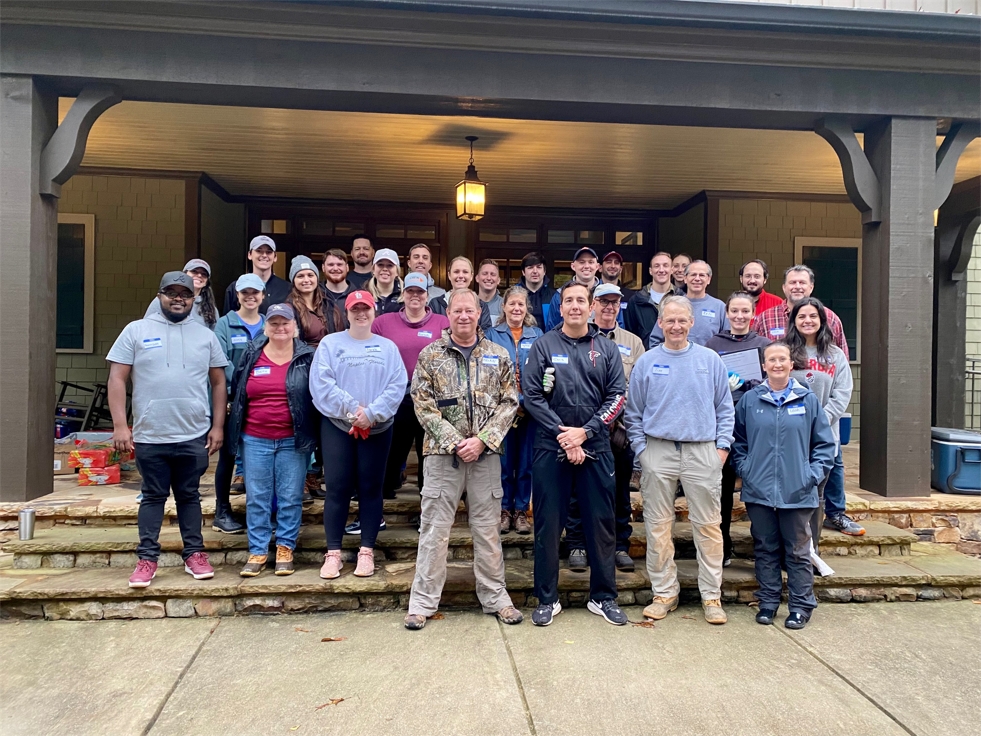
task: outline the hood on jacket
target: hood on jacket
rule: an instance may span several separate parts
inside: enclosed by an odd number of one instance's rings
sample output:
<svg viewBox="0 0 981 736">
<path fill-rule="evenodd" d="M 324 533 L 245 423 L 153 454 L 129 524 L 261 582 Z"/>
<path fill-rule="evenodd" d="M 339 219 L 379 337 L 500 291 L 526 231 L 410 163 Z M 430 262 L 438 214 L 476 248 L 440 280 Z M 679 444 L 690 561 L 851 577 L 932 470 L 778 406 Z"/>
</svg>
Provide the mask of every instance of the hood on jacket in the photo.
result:
<svg viewBox="0 0 981 736">
<path fill-rule="evenodd" d="M 600 336 L 600 330 L 593 322 L 589 322 L 587 332 L 584 336 L 577 338 L 573 338 L 569 336 L 562 331 L 562 322 L 551 330 L 553 332 L 558 332 L 564 340 L 574 343 L 584 341 L 588 339 L 594 339 Z"/>
<path fill-rule="evenodd" d="M 784 403 L 797 399 L 803 398 L 805 395 L 813 392 L 809 387 L 801 383 L 795 379 L 791 377 L 790 384 L 791 391 Z M 758 394 L 760 399 L 772 404 L 776 405 L 770 394 L 770 389 L 765 382 L 751 389 Z"/>
<path fill-rule="evenodd" d="M 422 320 L 415 322 L 411 322 L 408 320 L 406 311 L 404 306 L 397 312 L 403 323 L 411 328 L 415 328 L 423 326 L 429 322 L 435 312 L 428 306 L 425 309 L 425 314 Z"/>
</svg>

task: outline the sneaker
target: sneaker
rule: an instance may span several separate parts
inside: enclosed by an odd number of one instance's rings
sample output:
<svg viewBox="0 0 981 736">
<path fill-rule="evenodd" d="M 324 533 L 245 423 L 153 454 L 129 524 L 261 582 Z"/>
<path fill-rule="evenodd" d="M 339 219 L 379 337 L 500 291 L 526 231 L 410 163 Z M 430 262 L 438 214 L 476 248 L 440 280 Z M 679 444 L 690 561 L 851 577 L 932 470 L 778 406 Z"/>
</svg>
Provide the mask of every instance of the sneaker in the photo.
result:
<svg viewBox="0 0 981 736">
<path fill-rule="evenodd" d="M 344 533 L 350 535 L 354 535 L 361 536 L 361 524 L 359 518 L 344 528 Z M 383 532 L 387 527 L 384 517 L 381 520 L 378 530 Z"/>
<path fill-rule="evenodd" d="M 219 532 L 229 534 L 241 534 L 245 532 L 245 526 L 233 518 L 232 513 L 224 511 L 216 514 L 213 520 L 212 529 Z"/>
<path fill-rule="evenodd" d="M 514 515 L 514 530 L 520 535 L 527 535 L 532 533 L 532 526 L 527 516 L 527 512 L 521 511 L 516 511 Z"/>
<path fill-rule="evenodd" d="M 799 630 L 804 628 L 809 621 L 811 615 L 798 612 L 791 612 L 785 620 L 785 627 L 789 629 Z"/>
<path fill-rule="evenodd" d="M 325 561 L 320 571 L 320 577 L 323 579 L 335 579 L 339 577 L 343 564 L 340 551 L 327 552 L 324 557 Z"/>
<path fill-rule="evenodd" d="M 633 572 L 635 569 L 635 565 L 633 560 L 626 551 L 618 550 L 615 554 L 615 565 L 617 569 L 627 572 Z"/>
<path fill-rule="evenodd" d="M 241 495 L 245 493 L 245 484 L 243 476 L 237 475 L 232 480 L 230 488 L 230 495 Z"/>
<path fill-rule="evenodd" d="M 777 609 L 760 608 L 756 615 L 755 619 L 758 624 L 765 625 L 772 625 L 777 613 Z"/>
<path fill-rule="evenodd" d="M 679 600 L 678 596 L 671 598 L 664 598 L 659 596 L 655 596 L 651 604 L 645 607 L 643 613 L 644 617 L 654 620 L 660 620 L 665 618 L 669 612 L 676 610 L 678 606 Z"/>
<path fill-rule="evenodd" d="M 575 548 L 570 551 L 568 561 L 570 570 L 574 572 L 585 572 L 587 569 L 587 558 L 585 550 L 580 548 Z"/>
<path fill-rule="evenodd" d="M 373 550 L 366 548 L 361 548 L 357 556 L 357 563 L 354 575 L 358 577 L 368 577 L 374 575 L 375 571 L 375 566 Z"/>
<path fill-rule="evenodd" d="M 715 625 L 721 625 L 727 623 L 727 615 L 722 607 L 721 601 L 717 599 L 711 600 L 703 600 L 702 604 L 705 620 L 709 623 Z"/>
<path fill-rule="evenodd" d="M 404 627 L 409 630 L 420 630 L 424 628 L 427 620 L 425 616 L 418 614 L 410 614 L 405 615 L 404 622 Z"/>
<path fill-rule="evenodd" d="M 500 520 L 500 534 L 506 534 L 511 531 L 512 525 L 512 513 L 502 508 Z"/>
<path fill-rule="evenodd" d="M 732 562 L 732 559 L 731 554 L 726 554 L 723 558 L 722 566 L 725 568 L 730 566 Z"/>
<path fill-rule="evenodd" d="M 301 502 L 302 506 L 309 506 L 313 504 L 314 500 L 313 496 L 305 489 L 304 489 Z"/>
<path fill-rule="evenodd" d="M 844 512 L 830 516 L 826 516 L 823 523 L 824 528 L 835 530 L 847 535 L 854 536 L 863 536 L 866 532 L 863 527 L 852 520 Z"/>
<path fill-rule="evenodd" d="M 135 501 L 137 503 L 141 503 L 143 499 L 143 493 L 141 492 L 136 496 Z"/>
<path fill-rule="evenodd" d="M 628 617 L 620 608 L 615 600 L 609 599 L 600 602 L 590 599 L 587 605 L 587 609 L 592 613 L 603 616 L 606 621 L 611 624 L 621 626 L 628 623 Z"/>
<path fill-rule="evenodd" d="M 267 559 L 267 555 L 250 555 L 247 562 L 240 572 L 240 577 L 255 577 L 259 575 L 266 565 Z"/>
<path fill-rule="evenodd" d="M 194 579 L 199 580 L 214 578 L 214 570 L 210 563 L 206 554 L 202 552 L 197 552 L 190 555 L 185 561 L 185 572 L 191 574 Z"/>
<path fill-rule="evenodd" d="M 503 623 L 509 625 L 515 625 L 520 624 L 523 620 L 523 616 L 519 610 L 513 606 L 508 606 L 496 612 L 497 618 Z"/>
<path fill-rule="evenodd" d="M 535 610 L 532 615 L 532 621 L 535 626 L 547 626 L 551 624 L 554 616 L 558 615 L 563 610 L 558 600 L 551 604 L 540 604 Z"/>
<path fill-rule="evenodd" d="M 151 581 L 155 577 L 157 570 L 157 562 L 148 560 L 140 559 L 133 573 L 129 579 L 129 588 L 144 588 L 149 586 Z"/>
<path fill-rule="evenodd" d="M 275 575 L 280 576 L 290 575 L 294 573 L 294 562 L 293 560 L 294 554 L 291 548 L 281 545 L 277 545 L 276 552 Z"/>
</svg>

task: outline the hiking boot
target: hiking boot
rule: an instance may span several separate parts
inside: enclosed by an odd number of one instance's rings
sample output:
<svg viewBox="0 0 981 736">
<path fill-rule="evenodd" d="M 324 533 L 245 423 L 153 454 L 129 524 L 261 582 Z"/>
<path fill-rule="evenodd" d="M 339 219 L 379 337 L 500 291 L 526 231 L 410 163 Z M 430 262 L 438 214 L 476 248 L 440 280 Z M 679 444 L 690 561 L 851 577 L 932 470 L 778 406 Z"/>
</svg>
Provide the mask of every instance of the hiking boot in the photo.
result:
<svg viewBox="0 0 981 736">
<path fill-rule="evenodd" d="M 344 534 L 361 536 L 361 524 L 359 519 L 356 519 L 355 521 L 347 525 L 344 530 Z M 388 527 L 383 516 L 378 528 L 378 532 L 383 531 Z"/>
<path fill-rule="evenodd" d="M 343 566 L 340 549 L 335 551 L 330 551 L 325 554 L 325 561 L 320 571 L 320 577 L 323 579 L 335 579 L 340 577 L 340 572 Z"/>
<path fill-rule="evenodd" d="M 558 615 L 563 610 L 558 600 L 553 603 L 549 604 L 540 604 L 535 610 L 532 615 L 532 621 L 535 626 L 547 626 L 551 624 L 554 616 Z"/>
<path fill-rule="evenodd" d="M 569 569 L 574 572 L 585 572 L 587 569 L 587 558 L 585 550 L 580 548 L 575 548 L 570 551 L 568 561 Z"/>
<path fill-rule="evenodd" d="M 404 625 L 407 630 L 419 630 L 423 629 L 426 623 L 426 617 L 419 614 L 407 614 L 404 619 Z"/>
<path fill-rule="evenodd" d="M 720 599 L 703 600 L 702 604 L 705 620 L 709 623 L 715 625 L 721 625 L 727 623 L 727 615 L 723 609 Z"/>
<path fill-rule="evenodd" d="M 232 480 L 229 491 L 230 495 L 240 495 L 244 494 L 246 490 L 243 476 L 237 475 Z"/>
<path fill-rule="evenodd" d="M 757 623 L 763 625 L 772 625 L 777 613 L 777 609 L 760 608 L 755 618 Z"/>
<path fill-rule="evenodd" d="M 496 612 L 497 618 L 503 623 L 509 625 L 515 625 L 520 624 L 523 620 L 523 616 L 519 610 L 512 606 L 508 606 Z"/>
<path fill-rule="evenodd" d="M 863 536 L 866 532 L 863 527 L 852 520 L 844 513 L 840 513 L 829 516 L 826 516 L 823 523 L 824 528 L 835 530 L 847 535 L 854 536 Z"/>
<path fill-rule="evenodd" d="M 512 513 L 502 508 L 500 522 L 500 533 L 505 534 L 511 531 L 512 525 Z"/>
<path fill-rule="evenodd" d="M 587 609 L 592 613 L 603 616 L 606 621 L 611 624 L 621 626 L 628 623 L 628 617 L 620 608 L 615 599 L 609 599 L 602 601 L 596 601 L 591 599 L 587 604 Z"/>
<path fill-rule="evenodd" d="M 155 577 L 157 570 L 157 562 L 148 560 L 140 559 L 133 573 L 129 579 L 129 588 L 144 588 L 149 586 L 151 581 Z"/>
<path fill-rule="evenodd" d="M 514 514 L 514 530 L 521 535 L 527 535 L 532 533 L 532 526 L 527 516 L 527 512 L 523 511 L 516 511 Z"/>
<path fill-rule="evenodd" d="M 216 512 L 212 525 L 212 530 L 228 534 L 241 534 L 245 532 L 245 526 L 233 518 L 230 510 L 226 509 L 222 509 Z"/>
<path fill-rule="evenodd" d="M 213 578 L 214 574 L 214 570 L 210 563 L 206 554 L 202 552 L 196 552 L 189 556 L 185 561 L 185 572 L 192 575 L 193 579 L 200 580 Z"/>
<path fill-rule="evenodd" d="M 617 569 L 627 572 L 632 572 L 635 570 L 635 566 L 634 562 L 627 552 L 619 549 L 615 554 L 615 565 Z"/>
<path fill-rule="evenodd" d="M 275 575 L 280 576 L 292 575 L 294 571 L 294 553 L 292 549 L 282 545 L 277 545 L 276 552 Z"/>
<path fill-rule="evenodd" d="M 374 560 L 373 549 L 366 548 L 362 547 L 357 556 L 357 563 L 354 575 L 358 577 L 368 577 L 374 575 L 375 571 L 375 564 Z"/>
<path fill-rule="evenodd" d="M 315 493 L 319 493 L 321 489 L 321 485 L 320 478 L 317 473 L 311 472 L 306 474 L 304 487 L 304 491 L 312 496 Z"/>
<path fill-rule="evenodd" d="M 667 598 L 655 596 L 651 604 L 645 607 L 643 614 L 645 618 L 656 620 L 664 619 L 668 613 L 677 609 L 679 601 L 678 595 L 672 598 Z"/>
<path fill-rule="evenodd" d="M 799 630 L 804 628 L 809 621 L 811 615 L 798 612 L 791 612 L 785 620 L 785 627 L 789 629 Z"/>
<path fill-rule="evenodd" d="M 641 470 L 633 470 L 630 478 L 629 485 L 632 490 L 640 491 L 641 474 Z"/>
<path fill-rule="evenodd" d="M 267 555 L 250 555 L 247 562 L 240 572 L 240 577 L 255 577 L 259 575 L 266 565 L 267 559 Z"/>
</svg>

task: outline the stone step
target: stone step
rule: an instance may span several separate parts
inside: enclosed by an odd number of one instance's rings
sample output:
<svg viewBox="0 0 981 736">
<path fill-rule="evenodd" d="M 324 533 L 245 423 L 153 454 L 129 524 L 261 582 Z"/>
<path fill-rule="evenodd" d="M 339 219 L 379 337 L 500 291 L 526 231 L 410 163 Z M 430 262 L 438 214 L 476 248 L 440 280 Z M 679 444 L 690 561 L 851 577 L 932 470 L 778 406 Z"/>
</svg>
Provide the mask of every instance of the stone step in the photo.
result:
<svg viewBox="0 0 981 736">
<path fill-rule="evenodd" d="M 0 570 L 0 612 L 3 616 L 60 619 L 149 618 L 343 610 L 378 610 L 406 608 L 415 566 L 411 561 L 382 562 L 373 578 L 354 578 L 352 565 L 346 565 L 340 578 L 330 581 L 320 579 L 318 566 L 300 566 L 293 576 L 278 577 L 267 571 L 257 578 L 240 578 L 237 566 L 218 566 L 213 580 L 195 581 L 180 568 L 160 568 L 150 588 L 130 589 L 127 585 L 129 570 L 116 568 L 86 569 Z M 815 579 L 816 593 L 823 602 L 851 602 L 933 600 L 944 598 L 981 598 L 981 561 L 932 545 L 917 543 L 909 557 L 887 559 L 851 556 L 834 559 L 835 576 Z M 450 561 L 441 606 L 471 608 L 477 605 L 471 564 L 461 560 Z M 751 561 L 735 560 L 723 575 L 723 599 L 730 603 L 751 603 L 756 585 Z M 534 606 L 532 560 L 506 561 L 507 586 L 516 606 Z M 641 565 L 636 573 L 617 573 L 621 605 L 646 604 L 652 598 L 646 572 Z M 588 594 L 589 574 L 560 570 L 559 587 L 563 605 L 584 605 Z M 679 579 L 685 600 L 698 599 L 696 560 L 678 560 Z M 634 611 L 631 618 L 640 618 L 639 611 Z"/>
<path fill-rule="evenodd" d="M 136 565 L 137 531 L 133 526 L 60 526 L 39 530 L 31 541 L 12 540 L 2 544 L 1 551 L 14 554 L 13 566 L 19 569 L 120 566 L 129 567 Z M 914 534 L 874 521 L 863 537 L 852 537 L 826 530 L 822 535 L 821 552 L 826 556 L 908 556 L 911 543 L 916 541 Z M 415 560 L 419 535 L 414 525 L 392 524 L 379 534 L 376 546 L 376 559 L 392 561 Z M 244 564 L 247 557 L 248 542 L 246 535 L 226 535 L 207 528 L 202 531 L 212 564 Z M 326 546 L 322 525 L 302 526 L 297 546 L 297 562 L 318 563 Z M 181 566 L 181 539 L 178 527 L 168 526 L 161 531 L 160 540 L 163 553 L 159 562 L 163 566 Z M 533 557 L 533 536 L 511 532 L 501 537 L 506 560 Z M 473 559 L 472 536 L 467 525 L 453 526 L 450 539 L 450 557 L 454 559 Z M 678 558 L 694 558 L 695 552 L 690 522 L 677 522 L 673 531 Z M 735 556 L 745 558 L 752 556 L 753 547 L 748 522 L 736 522 L 731 527 Z M 646 539 L 643 522 L 634 522 L 629 551 L 633 558 L 643 558 L 646 553 Z M 358 536 L 346 535 L 342 542 L 347 556 L 352 558 L 361 543 Z"/>
</svg>

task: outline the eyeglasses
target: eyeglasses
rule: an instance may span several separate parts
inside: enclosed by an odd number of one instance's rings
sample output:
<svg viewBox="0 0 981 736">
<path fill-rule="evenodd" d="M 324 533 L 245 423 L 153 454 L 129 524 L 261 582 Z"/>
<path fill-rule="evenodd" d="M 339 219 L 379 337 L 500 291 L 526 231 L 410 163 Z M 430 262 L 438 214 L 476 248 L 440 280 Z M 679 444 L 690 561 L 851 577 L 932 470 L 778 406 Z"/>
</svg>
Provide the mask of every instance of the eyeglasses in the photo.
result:
<svg viewBox="0 0 981 736">
<path fill-rule="evenodd" d="M 620 299 L 614 300 L 600 299 L 598 300 L 603 308 L 617 308 L 620 303 Z"/>
<path fill-rule="evenodd" d="M 178 292 L 170 290 L 158 292 L 171 301 L 180 301 L 185 302 L 192 297 L 188 292 Z"/>
</svg>

